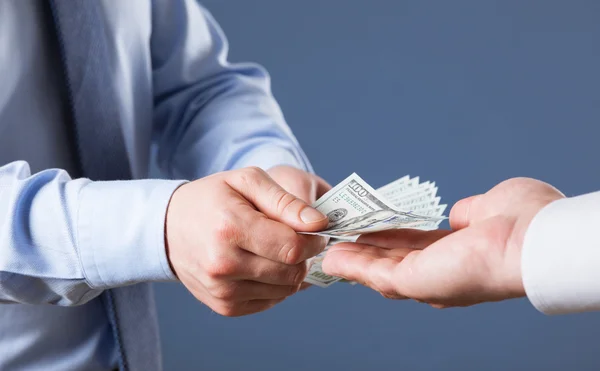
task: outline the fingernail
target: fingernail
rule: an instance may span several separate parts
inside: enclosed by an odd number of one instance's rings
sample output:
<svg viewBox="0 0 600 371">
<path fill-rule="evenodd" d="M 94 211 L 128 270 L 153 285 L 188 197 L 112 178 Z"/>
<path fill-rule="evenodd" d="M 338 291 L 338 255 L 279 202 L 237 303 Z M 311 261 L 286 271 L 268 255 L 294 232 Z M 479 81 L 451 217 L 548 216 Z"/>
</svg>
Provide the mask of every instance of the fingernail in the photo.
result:
<svg viewBox="0 0 600 371">
<path fill-rule="evenodd" d="M 327 217 L 317 210 L 311 207 L 306 207 L 300 212 L 300 217 L 303 222 L 307 224 L 318 222 L 323 220 L 327 218 Z"/>
</svg>

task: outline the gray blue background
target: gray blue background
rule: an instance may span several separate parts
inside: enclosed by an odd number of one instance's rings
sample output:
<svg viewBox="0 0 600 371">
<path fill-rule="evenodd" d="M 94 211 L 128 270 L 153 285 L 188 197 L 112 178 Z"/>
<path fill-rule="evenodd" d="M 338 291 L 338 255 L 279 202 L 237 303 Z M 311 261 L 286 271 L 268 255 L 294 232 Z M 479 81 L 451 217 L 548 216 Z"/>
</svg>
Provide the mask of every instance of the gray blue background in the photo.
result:
<svg viewBox="0 0 600 371">
<path fill-rule="evenodd" d="M 256 61 L 267 67 L 273 78 L 273 89 L 290 124 L 320 174 L 333 185 L 354 171 L 376 187 L 408 173 L 437 182 L 443 201 L 451 204 L 463 197 L 485 191 L 506 177 L 529 176 L 551 182 L 569 196 L 600 189 L 600 146 L 600 1 L 486 1 L 452 2 L 443 1 L 325 0 L 284 1 L 278 0 L 208 1 L 203 2 L 224 28 L 231 45 L 232 61 Z M 600 370 L 600 313 L 549 317 L 539 314 L 526 299 L 461 309 L 438 310 L 412 302 L 387 300 L 365 288 L 339 284 L 327 289 L 314 288 L 293 297 L 268 312 L 232 320 L 213 313 L 176 284 L 157 285 L 166 370 L 559 370 Z"/>
</svg>

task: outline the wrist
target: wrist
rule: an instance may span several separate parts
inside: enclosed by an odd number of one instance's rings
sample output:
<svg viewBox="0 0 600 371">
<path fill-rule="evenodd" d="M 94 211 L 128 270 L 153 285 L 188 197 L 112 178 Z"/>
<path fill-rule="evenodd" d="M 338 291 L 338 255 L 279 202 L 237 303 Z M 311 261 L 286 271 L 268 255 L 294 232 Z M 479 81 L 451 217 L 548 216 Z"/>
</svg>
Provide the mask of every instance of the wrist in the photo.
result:
<svg viewBox="0 0 600 371">
<path fill-rule="evenodd" d="M 506 242 L 504 273 L 507 282 L 506 287 L 508 298 L 517 298 L 526 297 L 527 293 L 523 279 L 522 254 L 526 234 L 535 217 L 549 204 L 564 197 L 561 195 L 555 195 L 537 200 L 529 205 L 524 205 L 518 212 L 518 217 L 512 218 L 512 230 Z"/>
<path fill-rule="evenodd" d="M 171 257 L 172 256 L 170 246 L 170 237 L 172 241 L 176 234 L 173 230 L 173 224 L 177 224 L 172 220 L 174 219 L 171 214 L 172 209 L 173 199 L 177 192 L 187 183 L 182 183 L 175 189 L 169 198 L 165 212 L 163 228 L 164 232 L 164 237 L 163 237 L 165 253 L 166 259 L 170 269 L 176 279 L 179 280 L 179 278 Z"/>
</svg>

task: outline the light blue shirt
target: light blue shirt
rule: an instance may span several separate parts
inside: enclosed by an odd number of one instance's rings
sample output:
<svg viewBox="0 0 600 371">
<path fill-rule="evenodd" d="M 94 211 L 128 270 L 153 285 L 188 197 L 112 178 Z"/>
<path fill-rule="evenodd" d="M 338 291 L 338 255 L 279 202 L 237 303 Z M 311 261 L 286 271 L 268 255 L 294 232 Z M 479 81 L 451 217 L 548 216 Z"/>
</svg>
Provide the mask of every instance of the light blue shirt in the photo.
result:
<svg viewBox="0 0 600 371">
<path fill-rule="evenodd" d="M 51 29 L 41 0 L 0 1 L 0 304 L 0 370 L 110 370 L 116 366 L 115 347 L 104 309 L 97 298 L 104 289 L 142 282 L 176 280 L 168 265 L 164 244 L 164 221 L 167 204 L 173 192 L 183 181 L 196 179 L 215 172 L 253 165 L 265 168 L 285 164 L 311 170 L 310 165 L 286 123 L 271 93 L 268 74 L 258 65 L 227 63 L 227 42 L 221 30 L 209 13 L 194 0 L 102 0 L 111 52 L 119 67 L 107 83 L 117 84 L 119 105 L 126 145 L 135 180 L 114 182 L 93 182 L 87 179 L 72 179 L 69 174 L 74 162 L 65 121 L 64 100 L 60 93 L 59 64 Z M 154 164 L 160 172 L 159 179 L 147 179 Z"/>
</svg>

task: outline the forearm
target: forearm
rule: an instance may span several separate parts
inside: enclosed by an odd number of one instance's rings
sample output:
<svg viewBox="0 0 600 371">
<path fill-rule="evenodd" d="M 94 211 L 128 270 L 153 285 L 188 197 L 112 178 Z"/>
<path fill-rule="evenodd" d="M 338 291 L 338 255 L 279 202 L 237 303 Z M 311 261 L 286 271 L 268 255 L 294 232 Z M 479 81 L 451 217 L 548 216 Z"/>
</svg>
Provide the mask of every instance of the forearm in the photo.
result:
<svg viewBox="0 0 600 371">
<path fill-rule="evenodd" d="M 167 204 L 173 191 L 182 182 L 158 180 L 146 181 L 95 182 L 86 179 L 72 180 L 65 171 L 56 169 L 43 171 L 32 175 L 26 162 L 14 162 L 0 168 L 0 302 L 39 304 L 75 305 L 84 303 L 101 293 L 103 289 L 144 281 L 174 279 L 167 262 L 164 249 L 164 221 Z"/>
<path fill-rule="evenodd" d="M 196 179 L 216 172 L 250 166 L 257 166 L 267 169 L 277 165 L 288 165 L 312 171 L 310 164 L 284 119 L 280 109 L 270 90 L 270 80 L 266 71 L 260 66 L 248 63 L 232 64 L 227 61 L 228 44 L 225 36 L 212 16 L 194 1 L 178 1 L 174 2 L 155 2 L 153 9 L 153 35 L 152 42 L 155 97 L 154 138 L 158 148 L 157 162 L 163 172 L 174 178 Z"/>
<path fill-rule="evenodd" d="M 278 118 L 275 112 L 270 112 L 266 104 L 269 98 L 250 92 L 247 86 L 238 85 L 229 92 L 220 94 L 208 105 L 190 115 L 189 120 L 177 123 L 187 129 L 181 138 L 170 138 L 178 144 L 163 145 L 164 150 L 161 157 L 159 149 L 159 161 L 161 168 L 170 170 L 170 176 L 176 178 L 196 179 L 216 172 L 235 169 L 248 166 L 259 166 L 265 170 L 276 165 L 288 165 L 312 171 L 308 160 L 283 120 Z M 175 118 L 166 116 L 160 119 L 167 121 Z M 230 76 L 231 80 L 238 80 L 240 76 Z M 157 116 L 162 113 L 160 105 L 157 109 Z M 230 80 L 222 84 L 232 84 Z M 168 152 L 172 148 L 177 148 L 172 152 Z"/>
</svg>

